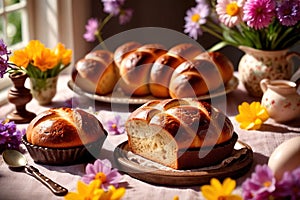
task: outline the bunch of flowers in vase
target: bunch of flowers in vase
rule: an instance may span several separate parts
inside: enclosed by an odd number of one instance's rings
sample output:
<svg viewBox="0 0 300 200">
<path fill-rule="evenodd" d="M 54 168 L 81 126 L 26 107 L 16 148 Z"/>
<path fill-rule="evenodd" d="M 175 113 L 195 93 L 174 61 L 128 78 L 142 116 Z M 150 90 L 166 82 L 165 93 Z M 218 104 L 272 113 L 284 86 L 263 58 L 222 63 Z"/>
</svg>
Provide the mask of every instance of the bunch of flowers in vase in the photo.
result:
<svg viewBox="0 0 300 200">
<path fill-rule="evenodd" d="M 49 104 L 52 100 L 56 93 L 56 89 L 58 77 L 59 73 L 69 66 L 71 61 L 72 55 L 72 49 L 66 49 L 62 43 L 57 44 L 53 50 L 44 46 L 44 44 L 37 40 L 31 40 L 25 48 L 18 50 L 14 51 L 13 55 L 10 57 L 10 61 L 17 67 L 19 71 L 22 71 L 26 73 L 30 79 L 31 87 L 31 91 L 34 98 L 42 105 Z"/>
<path fill-rule="evenodd" d="M 216 51 L 227 45 L 236 46 L 246 53 L 240 61 L 239 66 L 240 78 L 248 91 L 253 96 L 261 96 L 262 94 L 259 83 L 263 78 L 276 79 L 289 79 L 293 73 L 292 65 L 289 61 L 292 55 L 296 55 L 296 53 L 288 52 L 291 47 L 299 43 L 300 37 L 300 0 L 218 0 L 216 1 L 196 0 L 197 5 L 186 12 L 185 23 L 186 21 L 184 32 L 188 34 L 192 38 L 196 39 L 204 33 L 202 32 L 207 32 L 221 40 L 208 51 Z"/>
</svg>

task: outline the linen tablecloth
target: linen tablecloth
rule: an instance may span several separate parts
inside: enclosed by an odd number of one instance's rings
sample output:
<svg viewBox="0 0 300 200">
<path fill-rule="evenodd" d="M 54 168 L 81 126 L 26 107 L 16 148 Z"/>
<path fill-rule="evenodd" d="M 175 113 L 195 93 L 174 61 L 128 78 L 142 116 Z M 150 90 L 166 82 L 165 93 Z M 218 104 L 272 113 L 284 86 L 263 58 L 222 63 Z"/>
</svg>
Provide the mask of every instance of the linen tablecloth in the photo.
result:
<svg viewBox="0 0 300 200">
<path fill-rule="evenodd" d="M 238 105 L 245 101 L 249 102 L 256 101 L 260 101 L 260 99 L 249 97 L 242 84 L 240 82 L 238 87 L 220 100 L 223 110 L 231 120 L 234 126 L 235 132 L 239 135 L 239 140 L 250 145 L 253 151 L 253 163 L 251 169 L 245 174 L 237 179 L 237 187 L 234 193 L 241 194 L 241 185 L 244 180 L 250 176 L 257 164 L 264 164 L 268 162 L 268 158 L 277 146 L 287 139 L 300 135 L 300 127 L 299 118 L 287 124 L 280 124 L 269 118 L 258 131 L 248 131 L 240 129 L 234 117 L 238 114 Z M 43 185 L 34 178 L 24 173 L 11 171 L 5 164 L 1 155 L 0 158 L 0 199 L 7 200 L 29 200 L 33 199 L 48 200 L 63 199 L 63 197 L 58 197 L 52 194 L 50 190 Z M 151 199 L 172 200 L 175 195 L 179 196 L 180 200 L 194 200 L 203 199 L 200 190 L 200 185 L 176 187 L 154 185 L 135 179 L 124 173 L 122 186 L 126 187 L 126 192 L 123 199 Z M 35 166 L 44 174 L 53 180 L 67 188 L 70 191 L 76 191 L 77 182 L 85 172 L 85 165 L 81 164 L 66 166 L 51 166 L 34 163 L 29 154 L 25 150 L 25 154 L 30 164 Z M 68 88 L 67 83 L 70 79 L 70 75 L 61 75 L 58 81 L 58 90 L 52 104 L 48 106 L 40 106 L 34 99 L 27 104 L 27 109 L 32 112 L 39 113 L 52 107 L 57 107 L 66 106 L 72 97 L 77 98 L 77 94 Z M 109 118 L 117 114 L 121 116 L 125 120 L 129 113 L 140 105 L 113 105 L 108 103 L 91 101 L 92 103 L 86 105 L 92 105 L 92 108 L 86 108 L 97 112 L 98 119 L 103 122 Z M 116 146 L 127 139 L 126 134 L 118 135 L 112 135 L 110 133 L 105 141 L 99 157 L 101 159 L 107 158 L 113 163 L 113 167 L 116 167 L 113 156 L 113 152 Z M 7 114 L 14 109 L 14 105 L 8 103 L 0 107 L 0 119 L 5 118 Z M 28 124 L 17 124 L 18 129 L 26 128 Z M 238 77 L 237 72 L 234 76 Z"/>
</svg>

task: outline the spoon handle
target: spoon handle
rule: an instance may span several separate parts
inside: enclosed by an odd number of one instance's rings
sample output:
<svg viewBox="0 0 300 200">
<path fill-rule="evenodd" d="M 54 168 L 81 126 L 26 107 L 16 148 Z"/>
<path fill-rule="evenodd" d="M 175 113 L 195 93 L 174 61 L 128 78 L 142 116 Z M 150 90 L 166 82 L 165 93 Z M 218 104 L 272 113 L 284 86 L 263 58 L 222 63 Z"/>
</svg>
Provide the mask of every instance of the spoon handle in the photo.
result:
<svg viewBox="0 0 300 200">
<path fill-rule="evenodd" d="M 41 173 L 40 173 L 38 169 L 32 166 L 28 165 L 25 166 L 28 172 L 29 173 L 39 180 L 42 183 L 48 187 L 55 195 L 59 196 L 63 196 L 67 194 L 68 192 L 68 190 L 62 186 L 56 183 L 49 178 L 44 175 Z"/>
</svg>

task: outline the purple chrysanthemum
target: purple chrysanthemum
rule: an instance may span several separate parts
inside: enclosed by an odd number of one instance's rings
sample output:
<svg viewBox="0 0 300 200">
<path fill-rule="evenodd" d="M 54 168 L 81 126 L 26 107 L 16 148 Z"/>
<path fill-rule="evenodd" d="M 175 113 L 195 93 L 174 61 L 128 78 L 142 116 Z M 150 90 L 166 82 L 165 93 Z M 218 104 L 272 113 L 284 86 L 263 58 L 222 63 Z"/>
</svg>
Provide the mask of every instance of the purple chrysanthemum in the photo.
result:
<svg viewBox="0 0 300 200">
<path fill-rule="evenodd" d="M 125 9 L 121 11 L 119 17 L 119 24 L 123 25 L 127 23 L 131 20 L 133 13 L 133 9 Z"/>
<path fill-rule="evenodd" d="M 106 124 L 107 130 L 109 133 L 117 135 L 124 133 L 125 129 L 124 123 L 122 121 L 121 116 L 117 115 L 111 120 L 108 120 Z"/>
<path fill-rule="evenodd" d="M 18 149 L 21 143 L 21 140 L 23 136 L 25 133 L 25 129 L 21 130 L 23 131 L 17 130 L 16 125 L 13 121 L 9 122 L 0 121 L 0 149 Z"/>
<path fill-rule="evenodd" d="M 91 42 L 95 41 L 96 39 L 96 34 L 98 30 L 99 24 L 98 20 L 95 18 L 90 18 L 88 21 L 88 22 L 85 27 L 86 28 L 86 32 L 83 36 L 86 41 Z"/>
<path fill-rule="evenodd" d="M 188 34 L 189 34 L 189 36 L 195 39 L 199 38 L 198 37 L 198 35 L 202 35 L 201 25 L 206 23 L 206 19 L 210 13 L 210 8 L 207 4 L 203 4 L 203 2 L 192 8 L 188 10 L 186 14 L 185 21 L 184 32 Z"/>
<path fill-rule="evenodd" d="M 282 178 L 276 185 L 276 190 L 274 196 L 277 197 L 287 198 L 293 200 L 295 200 L 300 199 L 300 167 L 298 168 L 297 168 L 291 172 L 285 172 Z"/>
<path fill-rule="evenodd" d="M 242 185 L 243 193 L 243 197 L 245 200 L 249 200 L 268 199 L 268 197 L 272 195 L 272 194 L 275 190 L 275 186 L 276 180 L 270 168 L 266 165 L 257 165 L 255 169 L 255 170 L 254 174 L 253 172 L 251 178 L 247 179 Z"/>
<path fill-rule="evenodd" d="M 276 3 L 274 0 L 253 0 L 249 1 L 246 1 L 244 8 L 244 15 L 243 20 L 246 21 L 247 25 L 252 28 L 256 29 L 256 30 L 264 28 L 269 26 L 269 25 L 272 21 L 275 15 L 275 11 Z"/>
<path fill-rule="evenodd" d="M 96 179 L 100 179 L 102 183 L 101 186 L 103 189 L 107 190 L 110 185 L 112 185 L 117 188 L 122 178 L 122 176 L 118 171 L 117 169 L 112 169 L 112 165 L 110 161 L 106 159 L 102 160 L 97 159 L 94 163 L 95 164 L 87 164 L 86 169 L 86 174 L 82 177 L 82 181 L 88 184 L 93 180 Z"/>
<path fill-rule="evenodd" d="M 125 1 L 126 0 L 102 0 L 104 7 L 103 11 L 109 14 L 111 14 L 115 16 L 119 14 L 121 10 L 121 8 L 123 5 Z"/>
<path fill-rule="evenodd" d="M 7 50 L 7 47 L 2 39 L 0 39 L 0 78 L 3 78 L 4 74 L 7 72 L 7 69 L 9 66 L 8 62 L 9 58 L 10 51 Z"/>
<path fill-rule="evenodd" d="M 278 18 L 281 24 L 287 26 L 292 26 L 296 24 L 300 19 L 300 1 L 298 0 L 287 0 L 283 1 L 279 1 L 276 9 L 277 15 Z"/>
</svg>

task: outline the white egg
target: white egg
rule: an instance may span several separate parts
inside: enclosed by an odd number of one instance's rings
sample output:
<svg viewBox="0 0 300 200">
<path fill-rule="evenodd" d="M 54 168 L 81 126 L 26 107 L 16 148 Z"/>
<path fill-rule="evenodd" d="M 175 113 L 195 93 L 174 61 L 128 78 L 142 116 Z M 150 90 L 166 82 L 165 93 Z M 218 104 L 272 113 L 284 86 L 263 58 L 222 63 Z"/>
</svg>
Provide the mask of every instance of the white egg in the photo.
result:
<svg viewBox="0 0 300 200">
<path fill-rule="evenodd" d="M 300 167 L 300 136 L 299 136 L 292 138 L 284 142 L 277 147 L 271 155 L 268 162 L 268 166 L 270 167 L 274 174 L 277 180 L 281 179 L 285 171 L 291 171 L 295 169 L 296 168 Z"/>
</svg>

